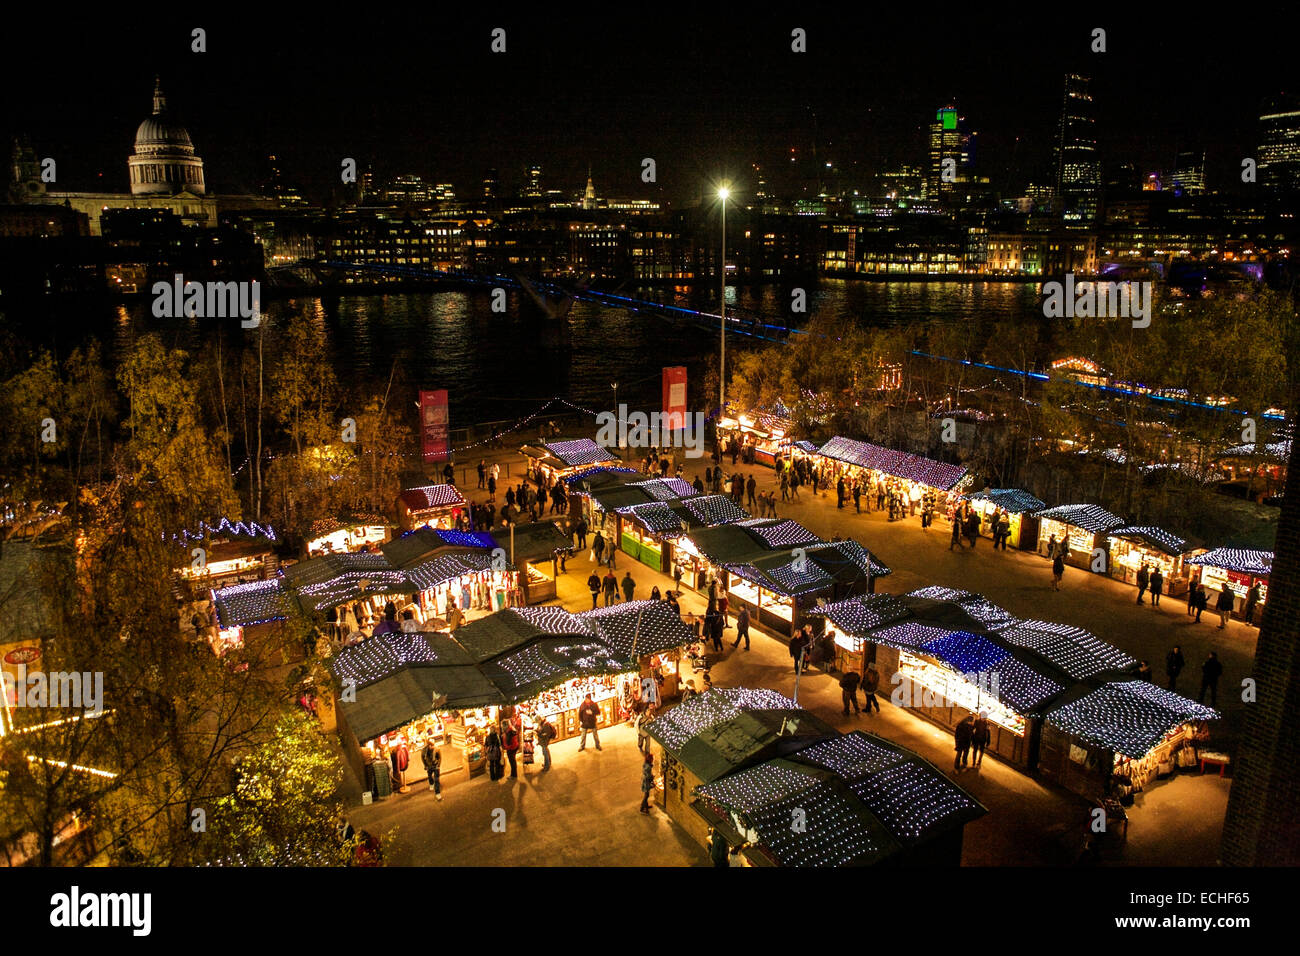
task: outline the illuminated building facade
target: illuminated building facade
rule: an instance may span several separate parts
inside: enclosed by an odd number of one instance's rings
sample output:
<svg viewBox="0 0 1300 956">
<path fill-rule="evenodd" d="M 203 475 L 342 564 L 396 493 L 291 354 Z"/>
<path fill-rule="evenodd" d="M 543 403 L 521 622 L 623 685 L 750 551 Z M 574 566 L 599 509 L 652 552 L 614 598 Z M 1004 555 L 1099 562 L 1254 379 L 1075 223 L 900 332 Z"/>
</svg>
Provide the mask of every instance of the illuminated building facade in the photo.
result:
<svg viewBox="0 0 1300 956">
<path fill-rule="evenodd" d="M 1098 217 L 1100 193 L 1100 164 L 1097 153 L 1094 107 L 1089 78 L 1070 73 L 1065 78 L 1062 110 L 1057 147 L 1057 189 L 1063 203 L 1063 217 L 1068 227 L 1087 228 L 1092 226 Z"/>
</svg>

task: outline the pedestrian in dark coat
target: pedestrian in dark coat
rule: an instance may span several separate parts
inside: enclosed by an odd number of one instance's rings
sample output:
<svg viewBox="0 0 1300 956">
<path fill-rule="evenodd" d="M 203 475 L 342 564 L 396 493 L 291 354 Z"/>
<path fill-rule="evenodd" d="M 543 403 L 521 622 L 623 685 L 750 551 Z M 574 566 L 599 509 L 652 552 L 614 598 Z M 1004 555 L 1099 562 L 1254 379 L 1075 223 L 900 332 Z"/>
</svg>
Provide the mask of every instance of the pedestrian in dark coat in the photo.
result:
<svg viewBox="0 0 1300 956">
<path fill-rule="evenodd" d="M 742 606 L 738 614 L 736 623 L 737 629 L 737 638 L 732 648 L 737 648 L 743 638 L 746 651 L 750 650 L 749 626 L 750 620 L 748 609 Z"/>
<path fill-rule="evenodd" d="M 587 584 L 591 592 L 592 598 L 592 610 L 596 609 L 601 589 L 601 578 L 593 571 L 587 580 Z"/>
<path fill-rule="evenodd" d="M 1172 691 L 1176 690 L 1176 683 L 1178 676 L 1185 665 L 1185 660 L 1181 651 L 1181 647 L 1176 645 L 1168 654 L 1166 660 L 1166 673 L 1168 677 L 1168 689 Z"/>
<path fill-rule="evenodd" d="M 1162 572 L 1158 566 L 1151 572 L 1149 583 L 1149 589 L 1151 597 L 1152 607 L 1158 607 L 1160 603 L 1160 597 L 1163 591 L 1163 585 L 1164 581 Z"/>
<path fill-rule="evenodd" d="M 484 747 L 484 754 L 488 764 L 490 780 L 497 781 L 503 776 L 502 753 L 500 738 L 496 730 L 492 728 L 486 737 Z"/>
<path fill-rule="evenodd" d="M 1220 623 L 1217 629 L 1225 629 L 1235 603 L 1235 595 L 1226 581 L 1222 586 L 1216 602 L 1216 608 L 1220 617 Z"/>
<path fill-rule="evenodd" d="M 869 663 L 862 681 L 862 687 L 864 694 L 864 709 L 869 715 L 874 707 L 877 713 L 881 710 L 876 693 L 879 685 L 880 675 L 873 662 Z"/>
<path fill-rule="evenodd" d="M 954 729 L 955 750 L 956 754 L 954 764 L 955 770 L 966 766 L 974 732 L 974 719 L 972 715 L 968 714 Z"/>
<path fill-rule="evenodd" d="M 1149 574 L 1147 565 L 1143 564 L 1137 574 L 1136 579 L 1138 590 L 1136 604 L 1141 605 L 1144 603 L 1142 598 L 1149 584 Z"/>
<path fill-rule="evenodd" d="M 847 716 L 850 712 L 850 703 L 854 714 L 861 714 L 857 699 L 856 692 L 861 679 L 856 671 L 846 671 L 839 680 L 842 691 L 843 713 Z"/>
<path fill-rule="evenodd" d="M 791 641 L 789 647 L 789 651 L 793 661 L 794 667 L 794 673 L 799 674 L 801 667 L 801 658 L 805 651 L 808 645 L 808 640 L 802 628 Z"/>
<path fill-rule="evenodd" d="M 1210 652 L 1202 667 L 1202 680 L 1198 701 L 1203 703 L 1207 689 L 1209 690 L 1211 699 L 1211 706 L 1217 706 L 1217 683 L 1223 672 L 1223 668 L 1217 657 L 1217 652 Z"/>
<path fill-rule="evenodd" d="M 972 741 L 973 751 L 973 766 L 978 767 L 982 764 L 982 758 L 986 748 L 991 739 L 991 730 L 990 723 L 986 715 L 982 713 L 973 721 Z"/>
<path fill-rule="evenodd" d="M 645 753 L 642 768 L 641 788 L 643 796 L 640 810 L 641 814 L 649 814 L 650 810 L 649 801 L 654 784 L 653 779 L 653 754 Z"/>
<path fill-rule="evenodd" d="M 1195 615 L 1194 622 L 1199 622 L 1202 614 L 1208 607 L 1208 594 L 1204 584 L 1198 582 L 1195 590 L 1194 599 Z"/>
<path fill-rule="evenodd" d="M 440 772 L 441 756 L 431 736 L 427 741 L 422 753 L 422 761 L 425 768 L 430 788 L 435 794 L 437 800 L 441 801 Z"/>
</svg>

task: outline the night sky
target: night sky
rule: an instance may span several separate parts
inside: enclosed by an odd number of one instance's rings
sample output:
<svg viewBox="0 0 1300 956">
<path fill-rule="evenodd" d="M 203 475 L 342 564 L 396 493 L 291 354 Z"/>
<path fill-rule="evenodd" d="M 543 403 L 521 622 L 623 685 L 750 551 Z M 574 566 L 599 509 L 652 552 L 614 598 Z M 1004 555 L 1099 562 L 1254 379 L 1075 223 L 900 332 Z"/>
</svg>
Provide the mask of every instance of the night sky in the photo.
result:
<svg viewBox="0 0 1300 956">
<path fill-rule="evenodd" d="M 509 187 L 530 163 L 543 164 L 545 187 L 580 190 L 591 163 L 599 193 L 682 201 L 724 172 L 745 188 L 751 162 L 763 163 L 779 190 L 791 145 L 808 152 L 813 142 L 856 183 L 883 167 L 925 161 L 925 126 L 935 109 L 953 99 L 980 135 L 978 167 L 1005 191 L 1050 178 L 1052 140 L 1067 69 L 1093 76 L 1103 163 L 1171 168 L 1176 149 L 1207 149 L 1211 189 L 1236 186 L 1241 157 L 1253 154 L 1260 103 L 1294 83 L 1292 24 L 1231 22 L 1158 24 L 1194 6 L 1164 8 L 1159 18 L 1128 12 L 1069 19 L 963 19 L 915 6 L 913 15 L 885 17 L 843 4 L 832 14 L 793 4 L 789 16 L 698 15 L 693 7 L 652 4 L 636 9 L 558 7 L 551 17 L 448 13 L 435 3 L 399 16 L 323 6 L 302 17 L 221 19 L 211 8 L 182 21 L 139 11 L 68 24 L 7 14 L 0 64 L 7 92 L 0 116 L 6 147 L 16 131 L 30 134 L 40 156 L 56 156 L 62 188 L 126 191 L 126 161 L 137 125 L 150 113 L 153 75 L 161 72 L 173 112 L 188 129 L 205 163 L 209 191 L 240 192 L 255 188 L 266 153 L 279 153 L 284 174 L 319 200 L 336 181 L 343 156 L 373 164 L 379 177 L 410 171 L 472 196 L 490 166 Z M 658 162 L 659 184 L 640 183 L 640 160 L 648 155 Z M 1108 53 L 1088 51 L 1093 26 L 1108 28 Z M 208 53 L 190 53 L 190 29 L 207 28 Z M 790 53 L 790 30 L 807 29 L 809 53 Z M 489 53 L 490 30 L 507 29 L 507 54 Z"/>
</svg>

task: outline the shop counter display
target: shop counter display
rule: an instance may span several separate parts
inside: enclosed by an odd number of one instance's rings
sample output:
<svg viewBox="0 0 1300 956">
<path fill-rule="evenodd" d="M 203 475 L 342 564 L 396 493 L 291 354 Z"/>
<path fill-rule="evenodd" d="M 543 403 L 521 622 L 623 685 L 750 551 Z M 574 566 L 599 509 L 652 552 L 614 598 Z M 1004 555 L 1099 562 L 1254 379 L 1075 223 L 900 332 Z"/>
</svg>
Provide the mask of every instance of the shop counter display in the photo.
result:
<svg viewBox="0 0 1300 956">
<path fill-rule="evenodd" d="M 662 543 L 640 529 L 632 522 L 628 521 L 623 523 L 620 545 L 622 550 L 642 563 L 657 571 L 664 571 L 664 549 Z"/>
</svg>

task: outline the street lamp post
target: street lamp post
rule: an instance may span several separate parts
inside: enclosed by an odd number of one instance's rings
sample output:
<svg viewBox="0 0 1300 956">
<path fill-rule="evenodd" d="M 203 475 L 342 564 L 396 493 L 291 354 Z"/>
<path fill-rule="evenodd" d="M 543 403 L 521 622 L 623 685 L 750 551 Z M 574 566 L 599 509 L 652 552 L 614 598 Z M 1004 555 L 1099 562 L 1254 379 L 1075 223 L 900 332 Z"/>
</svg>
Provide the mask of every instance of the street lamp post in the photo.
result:
<svg viewBox="0 0 1300 956">
<path fill-rule="evenodd" d="M 720 397 L 719 420 L 725 415 L 725 333 L 726 329 L 725 298 L 726 277 L 725 272 L 726 224 L 726 202 L 729 197 L 729 188 L 724 186 L 719 189 L 718 194 L 722 204 L 721 220 L 722 226 L 722 236 L 720 270 L 721 277 L 720 284 L 720 380 L 719 385 Z"/>
</svg>

